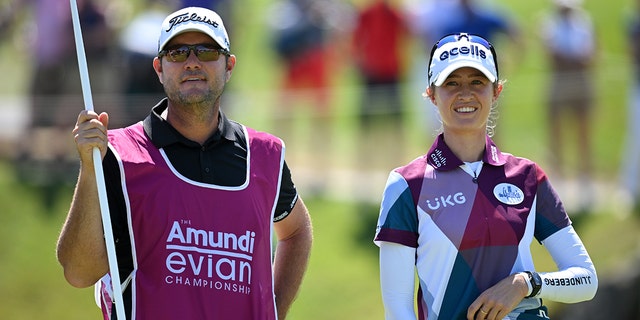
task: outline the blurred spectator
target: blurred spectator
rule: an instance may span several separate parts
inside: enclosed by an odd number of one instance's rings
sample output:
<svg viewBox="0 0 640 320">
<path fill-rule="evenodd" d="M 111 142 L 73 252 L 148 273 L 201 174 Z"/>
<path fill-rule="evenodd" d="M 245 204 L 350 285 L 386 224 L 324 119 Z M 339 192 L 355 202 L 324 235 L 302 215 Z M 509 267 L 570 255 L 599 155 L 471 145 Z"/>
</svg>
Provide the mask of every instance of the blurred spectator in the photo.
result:
<svg viewBox="0 0 640 320">
<path fill-rule="evenodd" d="M 439 39 L 446 32 L 445 30 L 450 16 L 455 16 L 460 11 L 460 0 L 415 0 L 409 2 L 406 9 L 408 18 L 409 25 L 413 33 L 417 35 L 422 41 L 427 51 L 430 50 L 433 43 Z M 424 56 L 419 56 L 420 61 L 424 60 Z M 418 76 L 423 79 L 424 74 Z M 426 52 L 427 56 L 430 52 Z M 424 88 L 420 88 L 421 92 Z"/>
<path fill-rule="evenodd" d="M 30 70 L 32 74 L 28 90 L 30 97 L 29 121 L 23 140 L 19 142 L 19 149 L 16 163 L 20 180 L 42 188 L 45 207 L 50 210 L 59 185 L 72 183 L 76 172 L 75 148 L 69 138 L 69 126 L 75 123 L 78 111 L 77 106 L 83 104 L 71 16 L 70 4 L 69 0 L 22 0 L 12 2 L 10 14 L 2 16 L 13 20 L 2 24 L 26 23 L 22 28 L 28 30 L 27 39 L 28 52 L 32 54 Z M 103 84 L 100 72 L 111 47 L 112 30 L 108 26 L 102 9 L 92 0 L 78 0 L 77 3 L 88 66 L 90 70 L 97 71 L 92 78 L 97 86 L 95 92 L 100 92 Z M 25 10 L 31 10 L 32 20 L 22 21 L 18 19 Z"/>
<path fill-rule="evenodd" d="M 67 127 L 75 122 L 77 104 L 69 104 L 67 99 L 81 99 L 81 85 L 78 71 L 77 62 L 69 1 L 63 0 L 34 0 L 18 2 L 23 6 L 32 5 L 34 19 L 33 28 L 28 41 L 33 62 L 32 79 L 29 90 L 32 101 L 31 120 L 30 126 L 38 128 L 43 127 Z M 107 26 L 103 10 L 92 0 L 78 0 L 77 3 L 83 37 L 85 51 L 90 70 L 104 62 L 111 44 L 112 30 Z M 98 92 L 101 86 L 96 86 Z"/>
<path fill-rule="evenodd" d="M 303 0 L 282 0 L 272 5 L 269 16 L 273 24 L 273 46 L 284 68 L 284 76 L 282 89 L 287 98 L 283 99 L 287 105 L 295 105 L 300 101 L 290 101 L 299 93 L 311 96 L 311 102 L 315 107 L 316 111 L 324 115 L 329 107 L 329 78 L 328 65 L 329 61 L 327 44 L 328 34 L 328 28 L 321 3 L 325 1 Z"/>
<path fill-rule="evenodd" d="M 112 127 L 120 127 L 132 124 L 140 119 L 144 118 L 149 112 L 149 106 L 153 106 L 165 96 L 164 90 L 152 65 L 152 60 L 158 53 L 158 42 L 160 27 L 164 19 L 170 11 L 167 5 L 155 0 L 146 0 L 145 10 L 136 15 L 122 30 L 119 40 L 123 58 L 121 62 L 124 64 L 122 93 L 124 94 L 124 111 L 120 118 L 113 117 Z"/>
<path fill-rule="evenodd" d="M 622 167 L 620 179 L 624 188 L 626 188 L 633 200 L 633 206 L 636 214 L 640 214 L 640 111 L 640 1 L 636 1 L 636 9 L 633 14 L 632 19 L 628 27 L 628 43 L 630 47 L 630 51 L 631 61 L 633 65 L 633 76 L 631 85 L 628 106 L 628 123 L 626 141 L 624 148 Z"/>
<path fill-rule="evenodd" d="M 332 88 L 336 73 L 339 70 L 346 39 L 346 33 L 350 30 L 351 16 L 351 8 L 346 2 L 338 0 L 280 0 L 271 4 L 265 15 L 271 34 L 271 45 L 279 62 L 282 77 L 276 111 L 272 112 L 276 122 L 275 133 L 288 140 L 288 145 L 294 145 L 297 150 L 309 149 L 303 152 L 311 156 L 305 164 L 317 172 L 322 172 L 322 168 L 331 166 L 330 152 L 328 148 L 332 147 L 333 124 L 332 103 Z M 318 182 L 311 182 L 316 192 L 324 191 L 325 177 L 319 177 Z M 296 125 L 308 120 L 311 124 L 304 129 Z"/>
<path fill-rule="evenodd" d="M 488 40 L 492 43 L 496 43 L 500 34 L 506 35 L 514 44 L 522 45 L 522 41 L 520 41 L 520 31 L 516 24 L 509 20 L 507 16 L 494 9 L 485 8 L 478 4 L 476 0 L 459 0 L 459 6 L 448 19 L 443 20 L 444 24 L 441 28 L 442 36 L 453 33 L 464 32 L 478 35 Z"/>
<path fill-rule="evenodd" d="M 227 3 L 230 1 L 224 0 L 180 0 L 180 7 L 184 8 L 185 7 L 200 7 L 212 9 L 218 13 L 217 9 L 218 10 L 223 8 L 222 7 Z"/>
<path fill-rule="evenodd" d="M 374 158 L 387 158 L 395 163 L 383 163 L 382 168 L 400 164 L 403 159 L 395 159 L 403 155 L 404 128 L 403 123 L 404 106 L 401 94 L 401 84 L 405 74 L 405 67 L 410 36 L 406 18 L 389 0 L 370 0 L 358 13 L 352 35 L 352 42 L 353 56 L 357 70 L 363 85 L 359 110 L 360 138 L 358 144 L 362 150 L 359 155 L 370 160 L 359 163 L 371 163 Z M 379 148 L 383 148 L 389 151 L 387 157 L 372 157 Z"/>
<path fill-rule="evenodd" d="M 403 109 L 400 93 L 399 83 L 404 74 L 403 58 L 405 58 L 406 45 L 409 37 L 409 32 L 404 16 L 386 0 L 373 0 L 359 12 L 352 37 L 353 54 L 358 71 L 364 85 L 364 89 L 360 106 L 360 120 L 362 125 L 367 126 L 372 118 L 378 115 L 382 115 L 387 119 L 399 124 Z"/>
<path fill-rule="evenodd" d="M 563 143 L 568 134 L 566 130 L 572 126 L 575 119 L 578 154 L 577 158 L 582 199 L 579 200 L 579 211 L 588 211 L 593 198 L 590 181 L 592 166 L 591 136 L 592 132 L 590 120 L 594 106 L 594 78 L 593 69 L 596 53 L 596 42 L 594 30 L 590 17 L 586 11 L 581 8 L 581 0 L 554 0 L 554 10 L 544 18 L 541 27 L 543 44 L 545 45 L 551 70 L 551 78 L 549 83 L 548 110 L 548 120 L 550 124 L 550 139 L 552 172 L 560 176 L 566 176 L 565 169 L 566 164 L 564 156 L 567 149 Z"/>
</svg>

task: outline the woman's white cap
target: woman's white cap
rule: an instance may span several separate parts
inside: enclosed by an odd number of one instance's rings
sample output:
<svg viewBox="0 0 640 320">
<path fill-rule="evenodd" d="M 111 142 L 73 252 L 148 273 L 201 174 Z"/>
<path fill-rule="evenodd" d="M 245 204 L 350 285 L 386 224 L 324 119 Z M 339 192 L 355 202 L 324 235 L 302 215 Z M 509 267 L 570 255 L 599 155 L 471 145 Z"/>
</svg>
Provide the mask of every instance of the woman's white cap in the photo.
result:
<svg viewBox="0 0 640 320">
<path fill-rule="evenodd" d="M 442 85 L 448 76 L 454 71 L 460 68 L 467 67 L 471 67 L 480 71 L 488 78 L 490 82 L 494 82 L 498 80 L 498 74 L 494 52 L 491 45 L 488 41 L 481 37 L 464 33 L 446 36 L 438 41 L 432 53 L 428 76 L 430 85 L 434 84 L 438 86 Z"/>
</svg>

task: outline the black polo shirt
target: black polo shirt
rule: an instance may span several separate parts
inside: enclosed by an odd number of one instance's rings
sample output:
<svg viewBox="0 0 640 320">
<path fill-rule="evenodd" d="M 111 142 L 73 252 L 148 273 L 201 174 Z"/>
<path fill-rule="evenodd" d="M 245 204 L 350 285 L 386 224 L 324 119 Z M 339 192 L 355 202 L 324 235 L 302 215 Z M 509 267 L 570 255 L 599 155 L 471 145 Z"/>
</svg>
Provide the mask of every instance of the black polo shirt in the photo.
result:
<svg viewBox="0 0 640 320">
<path fill-rule="evenodd" d="M 157 148 L 163 148 L 173 167 L 181 174 L 189 179 L 204 183 L 226 186 L 240 186 L 245 182 L 246 176 L 247 141 L 242 127 L 239 123 L 230 120 L 220 111 L 218 130 L 202 145 L 186 138 L 170 125 L 161 115 L 167 108 L 167 99 L 164 99 L 153 108 L 150 114 L 143 122 L 145 132 Z M 111 214 L 115 215 L 113 211 L 125 210 L 124 200 L 120 183 L 120 176 L 119 167 L 114 154 L 109 150 L 103 161 Z M 279 196 L 274 215 L 274 221 L 278 221 L 286 217 L 296 203 L 298 195 L 286 162 L 284 162 Z M 121 215 L 126 216 L 126 211 L 122 211 Z"/>
</svg>

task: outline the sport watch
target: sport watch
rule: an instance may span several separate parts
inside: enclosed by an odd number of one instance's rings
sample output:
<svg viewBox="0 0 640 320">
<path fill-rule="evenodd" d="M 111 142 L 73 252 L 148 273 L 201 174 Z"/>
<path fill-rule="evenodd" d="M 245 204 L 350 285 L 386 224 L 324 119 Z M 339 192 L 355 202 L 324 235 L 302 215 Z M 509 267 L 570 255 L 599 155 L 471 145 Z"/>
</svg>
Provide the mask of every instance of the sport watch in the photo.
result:
<svg viewBox="0 0 640 320">
<path fill-rule="evenodd" d="M 542 281 L 540 275 L 536 272 L 526 271 L 524 272 L 528 275 L 528 279 L 531 285 L 532 289 L 532 293 L 525 297 L 528 298 L 534 297 L 539 293 L 542 286 Z"/>
</svg>

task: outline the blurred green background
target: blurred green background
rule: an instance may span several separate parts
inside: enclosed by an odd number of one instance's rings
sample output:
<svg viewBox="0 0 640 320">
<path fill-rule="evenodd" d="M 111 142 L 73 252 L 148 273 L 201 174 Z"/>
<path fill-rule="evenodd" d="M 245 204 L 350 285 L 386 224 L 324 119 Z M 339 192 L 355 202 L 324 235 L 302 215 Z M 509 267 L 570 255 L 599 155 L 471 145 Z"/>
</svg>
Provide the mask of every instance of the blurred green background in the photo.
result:
<svg viewBox="0 0 640 320">
<path fill-rule="evenodd" d="M 315 241 L 309 268 L 298 298 L 291 310 L 289 319 L 383 319 L 383 313 L 379 291 L 377 251 L 372 241 L 379 200 L 388 171 L 425 152 L 433 138 L 422 110 L 429 107 L 421 97 L 424 78 L 405 82 L 402 86 L 408 109 L 406 117 L 407 143 L 401 154 L 392 156 L 394 145 L 372 141 L 376 154 L 367 159 L 368 165 L 363 167 L 356 151 L 357 133 L 354 127 L 359 89 L 351 62 L 344 52 L 338 55 L 339 66 L 334 70 L 333 107 L 328 127 L 318 127 L 320 116 L 303 108 L 290 113 L 278 109 L 278 84 L 282 71 L 269 44 L 267 13 L 272 2 L 267 0 L 235 0 L 234 16 L 225 22 L 232 28 L 232 47 L 238 59 L 224 109 L 231 117 L 249 126 L 279 134 L 287 143 L 287 160 L 299 189 L 310 210 L 314 225 Z M 13 151 L 23 133 L 1 131 L 5 133 L 0 146 L 0 319 L 99 319 L 99 310 L 93 303 L 93 289 L 74 289 L 66 283 L 55 257 L 55 244 L 71 198 L 72 182 L 59 188 L 49 209 L 43 205 L 43 186 L 24 183 L 15 171 Z M 576 218 L 576 226 L 596 265 L 601 283 L 614 276 L 638 251 L 640 226 L 637 217 L 630 214 L 625 197 L 619 191 L 617 179 L 627 121 L 627 95 L 632 75 L 625 40 L 626 22 L 635 7 L 631 0 L 586 0 L 584 6 L 591 14 L 597 29 L 599 50 L 596 75 L 597 103 L 593 124 L 594 161 L 598 200 L 591 215 Z M 539 14 L 550 8 L 551 1 L 495 1 L 484 1 L 507 12 L 521 29 L 525 46 L 517 48 L 501 43 L 502 78 L 508 79 L 501 101 L 496 139 L 504 151 L 535 160 L 545 168 L 548 163 L 548 140 L 544 101 L 546 93 L 547 66 L 538 35 Z M 13 113 L 16 108 L 25 108 L 24 99 L 31 69 L 20 29 L 30 22 L 27 11 L 15 32 L 0 41 L 0 124 L 22 119 Z M 576 192 L 573 182 L 555 180 L 550 176 L 571 211 Z M 420 75 L 425 58 L 421 44 L 415 43 L 408 58 L 413 72 Z M 534 243 L 533 248 L 537 269 L 545 271 L 555 266 L 542 247 Z M 129 14 L 141 9 L 140 1 L 111 2 L 127 8 Z M 551 316 L 563 308 L 562 304 L 551 303 Z M 568 159 L 573 166 L 580 160 L 575 155 Z M 356 6 L 368 1 L 359 0 L 351 3 Z M 292 130 L 283 130 L 284 122 L 291 126 Z M 69 131 L 75 119 L 70 119 Z"/>
</svg>

